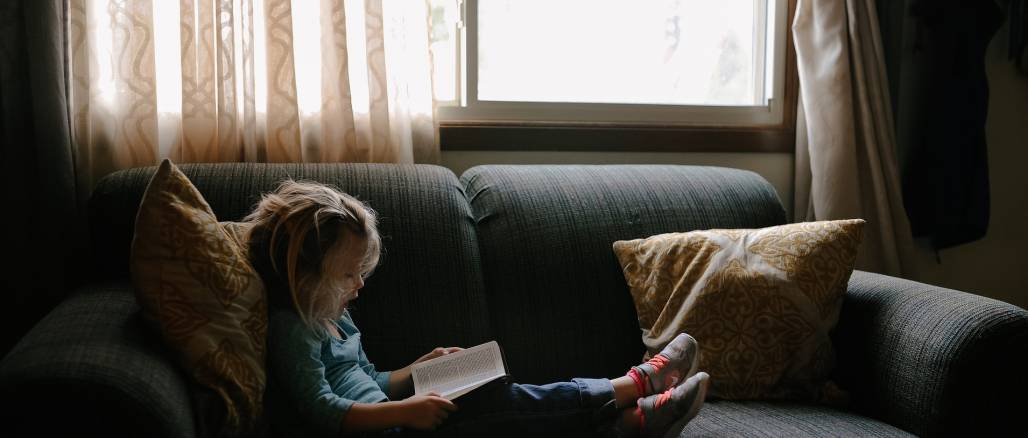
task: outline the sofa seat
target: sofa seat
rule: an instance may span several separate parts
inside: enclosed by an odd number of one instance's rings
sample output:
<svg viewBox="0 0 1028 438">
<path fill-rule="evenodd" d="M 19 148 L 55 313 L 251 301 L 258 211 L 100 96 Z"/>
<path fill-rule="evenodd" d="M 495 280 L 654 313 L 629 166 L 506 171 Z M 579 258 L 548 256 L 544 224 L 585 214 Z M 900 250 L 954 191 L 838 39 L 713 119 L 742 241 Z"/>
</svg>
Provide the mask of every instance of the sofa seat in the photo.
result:
<svg viewBox="0 0 1028 438">
<path fill-rule="evenodd" d="M 797 437 L 810 436 L 911 437 L 915 436 L 892 425 L 864 416 L 823 406 L 785 402 L 708 400 L 704 405 L 698 416 L 690 422 L 682 432 L 681 437 Z"/>
</svg>

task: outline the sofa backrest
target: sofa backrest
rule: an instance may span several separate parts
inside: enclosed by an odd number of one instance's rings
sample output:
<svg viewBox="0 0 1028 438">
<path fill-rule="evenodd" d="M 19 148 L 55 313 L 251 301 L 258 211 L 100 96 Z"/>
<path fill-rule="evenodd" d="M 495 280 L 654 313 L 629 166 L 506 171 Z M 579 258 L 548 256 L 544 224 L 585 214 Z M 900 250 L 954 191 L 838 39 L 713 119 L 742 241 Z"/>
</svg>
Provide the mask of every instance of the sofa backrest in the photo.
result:
<svg viewBox="0 0 1028 438">
<path fill-rule="evenodd" d="M 628 366 L 639 363 L 644 351 L 634 306 L 612 247 L 613 242 L 664 233 L 716 228 L 758 228 L 786 223 L 785 212 L 771 184 L 754 172 L 716 167 L 643 165 L 489 165 L 470 168 L 461 177 L 475 219 L 493 331 L 504 351 L 511 372 L 518 382 L 538 384 L 577 377 L 613 377 L 624 373 Z"/>
<path fill-rule="evenodd" d="M 259 202 L 261 193 L 273 191 L 282 179 L 313 180 L 333 185 L 365 202 L 378 212 L 384 251 L 381 263 L 350 310 L 362 334 L 365 350 L 380 369 L 394 369 L 404 366 L 436 346 L 475 345 L 492 338 L 479 267 L 479 251 L 472 217 L 459 182 L 454 174 L 446 168 L 424 165 L 336 164 L 195 163 L 178 165 L 205 198 L 220 221 L 238 221 Z M 129 278 L 128 260 L 136 213 L 147 184 L 156 170 L 156 166 L 118 171 L 102 179 L 94 190 L 89 205 L 96 279 Z"/>
</svg>

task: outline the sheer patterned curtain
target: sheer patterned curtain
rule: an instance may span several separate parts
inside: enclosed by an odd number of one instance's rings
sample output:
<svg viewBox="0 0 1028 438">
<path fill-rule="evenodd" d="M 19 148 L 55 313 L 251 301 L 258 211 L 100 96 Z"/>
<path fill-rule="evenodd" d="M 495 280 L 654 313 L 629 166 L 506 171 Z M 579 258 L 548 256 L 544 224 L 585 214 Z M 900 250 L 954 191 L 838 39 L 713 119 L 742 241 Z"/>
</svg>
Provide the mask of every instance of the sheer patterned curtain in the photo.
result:
<svg viewBox="0 0 1028 438">
<path fill-rule="evenodd" d="M 255 161 L 260 162 L 437 162 L 439 153 L 432 90 L 428 5 L 422 0 L 69 0 L 70 104 L 76 166 L 83 190 L 90 190 L 100 177 L 117 169 L 155 164 L 165 156 L 177 162 Z"/>
</svg>

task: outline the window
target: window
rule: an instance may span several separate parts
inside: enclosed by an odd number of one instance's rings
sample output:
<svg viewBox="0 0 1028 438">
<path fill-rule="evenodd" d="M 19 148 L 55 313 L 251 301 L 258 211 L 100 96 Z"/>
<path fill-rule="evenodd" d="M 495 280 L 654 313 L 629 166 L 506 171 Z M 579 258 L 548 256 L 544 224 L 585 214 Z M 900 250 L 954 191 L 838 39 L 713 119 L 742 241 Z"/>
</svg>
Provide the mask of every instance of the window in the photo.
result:
<svg viewBox="0 0 1028 438">
<path fill-rule="evenodd" d="M 638 144 L 666 144 L 671 151 L 676 143 L 707 144 L 706 148 L 723 150 L 723 143 L 741 141 L 757 145 L 757 150 L 780 148 L 792 141 L 790 105 L 795 106 L 794 92 L 788 89 L 786 29 L 791 1 L 782 0 L 450 0 L 431 0 L 433 21 L 431 34 L 435 80 L 444 149 L 475 149 L 498 140 L 511 142 L 513 148 L 536 147 L 525 142 L 563 135 L 590 143 L 625 144 L 614 148 L 637 150 Z M 500 134 L 494 139 L 483 138 L 474 132 Z M 592 149 L 585 145 L 571 149 Z"/>
</svg>

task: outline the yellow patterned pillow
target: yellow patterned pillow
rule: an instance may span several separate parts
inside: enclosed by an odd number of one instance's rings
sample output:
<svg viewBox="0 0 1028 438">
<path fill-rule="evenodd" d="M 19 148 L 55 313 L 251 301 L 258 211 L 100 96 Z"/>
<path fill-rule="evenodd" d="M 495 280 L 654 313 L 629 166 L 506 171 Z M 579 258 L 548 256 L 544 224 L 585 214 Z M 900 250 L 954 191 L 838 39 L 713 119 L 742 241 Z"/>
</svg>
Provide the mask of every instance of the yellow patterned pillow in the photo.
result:
<svg viewBox="0 0 1028 438">
<path fill-rule="evenodd" d="M 228 222 L 219 223 L 205 200 L 184 174 L 166 158 L 149 183 L 137 213 L 130 260 L 130 271 L 144 319 L 156 327 L 165 341 L 176 354 L 178 361 L 197 383 L 214 391 L 225 404 L 225 416 L 220 435 L 235 436 L 251 433 L 261 418 L 265 380 L 265 352 L 267 311 L 263 284 L 247 258 L 246 237 L 248 224 Z"/>
<path fill-rule="evenodd" d="M 614 247 L 635 304 L 648 358 L 658 352 L 680 332 L 688 332 L 700 345 L 700 369 L 711 374 L 711 396 L 729 399 L 769 398 L 830 401 L 838 395 L 837 388 L 827 380 L 835 359 L 829 334 L 834 329 L 861 239 L 863 219 L 790 224 L 762 229 L 720 229 L 656 235 L 649 238 L 614 242 Z"/>
</svg>

